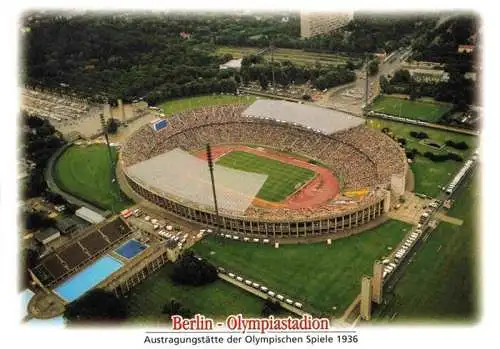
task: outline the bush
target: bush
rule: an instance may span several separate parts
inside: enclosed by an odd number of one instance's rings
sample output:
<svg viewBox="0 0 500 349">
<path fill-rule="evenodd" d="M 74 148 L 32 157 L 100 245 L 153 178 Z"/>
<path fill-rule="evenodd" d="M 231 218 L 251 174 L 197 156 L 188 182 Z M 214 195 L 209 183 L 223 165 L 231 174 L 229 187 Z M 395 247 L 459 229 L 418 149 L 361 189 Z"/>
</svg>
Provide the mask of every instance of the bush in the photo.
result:
<svg viewBox="0 0 500 349">
<path fill-rule="evenodd" d="M 171 317 L 171 316 L 176 315 L 182 316 L 184 318 L 191 318 L 193 315 L 191 311 L 183 306 L 181 303 L 174 299 L 171 299 L 170 302 L 166 303 L 162 309 L 162 313 L 167 315 Z"/>
<path fill-rule="evenodd" d="M 266 318 L 272 315 L 279 313 L 281 309 L 281 305 L 277 302 L 270 299 L 266 299 L 263 306 L 261 313 L 262 317 L 266 317 Z"/>
<path fill-rule="evenodd" d="M 435 162 L 443 162 L 449 160 L 453 160 L 459 162 L 463 161 L 463 158 L 459 155 L 455 153 L 450 152 L 443 154 L 435 154 L 431 152 L 426 152 L 425 151 L 424 156 Z"/>
<path fill-rule="evenodd" d="M 193 285 L 197 286 L 212 283 L 218 279 L 217 271 L 216 268 L 205 260 L 198 260 L 192 251 L 187 251 L 175 263 L 172 272 L 171 277 L 173 281 L 180 284 Z"/>
<path fill-rule="evenodd" d="M 451 140 L 449 140 L 445 142 L 446 145 L 459 150 L 466 150 L 470 147 L 463 141 L 459 142 L 455 142 Z"/>
<path fill-rule="evenodd" d="M 390 129 L 386 127 L 383 127 L 381 131 L 386 134 L 388 134 L 390 131 Z"/>
<path fill-rule="evenodd" d="M 302 99 L 307 101 L 311 100 L 311 96 L 307 94 L 304 94 L 302 97 Z"/>
<path fill-rule="evenodd" d="M 401 137 L 399 138 L 397 138 L 398 143 L 403 144 L 401 145 L 406 145 L 407 143 L 406 139 Z"/>
<path fill-rule="evenodd" d="M 411 136 L 418 139 L 424 139 L 428 138 L 428 137 L 427 133 L 423 132 L 421 132 L 412 131 L 410 132 L 410 136 Z"/>
<path fill-rule="evenodd" d="M 123 300 L 115 296 L 114 293 L 106 291 L 102 289 L 94 289 L 84 294 L 81 298 L 68 304 L 64 313 L 64 318 L 70 322 L 78 322 L 107 321 L 121 321 L 127 319 L 127 310 L 126 305 Z"/>
</svg>

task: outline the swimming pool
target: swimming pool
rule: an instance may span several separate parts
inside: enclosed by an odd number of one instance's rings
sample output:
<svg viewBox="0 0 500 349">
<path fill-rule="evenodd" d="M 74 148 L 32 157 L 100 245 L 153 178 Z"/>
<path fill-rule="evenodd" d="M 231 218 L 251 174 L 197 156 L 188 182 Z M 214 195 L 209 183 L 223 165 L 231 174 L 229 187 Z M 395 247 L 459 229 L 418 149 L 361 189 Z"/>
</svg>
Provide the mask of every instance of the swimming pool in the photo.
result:
<svg viewBox="0 0 500 349">
<path fill-rule="evenodd" d="M 147 246 L 134 239 L 131 239 L 125 243 L 116 250 L 114 251 L 125 258 L 129 259 L 135 256 L 147 248 Z"/>
<path fill-rule="evenodd" d="M 65 300 L 70 302 L 76 299 L 105 279 L 111 274 L 117 270 L 120 269 L 123 263 L 108 255 L 105 255 L 92 264 L 69 279 L 55 289 L 55 293 Z"/>
</svg>

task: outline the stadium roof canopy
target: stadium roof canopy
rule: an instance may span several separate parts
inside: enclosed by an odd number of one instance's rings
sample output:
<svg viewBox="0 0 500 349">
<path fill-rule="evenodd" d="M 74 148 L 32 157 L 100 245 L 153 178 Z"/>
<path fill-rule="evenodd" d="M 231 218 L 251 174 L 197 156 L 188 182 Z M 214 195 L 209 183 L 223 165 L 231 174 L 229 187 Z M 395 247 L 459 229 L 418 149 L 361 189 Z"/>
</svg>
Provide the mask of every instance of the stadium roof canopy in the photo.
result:
<svg viewBox="0 0 500 349">
<path fill-rule="evenodd" d="M 364 119 L 342 112 L 324 108 L 308 105 L 300 104 L 293 102 L 270 100 L 258 100 L 243 111 L 242 116 L 247 117 L 267 118 L 302 126 L 325 134 L 330 134 L 347 129 L 355 127 L 364 123 Z"/>
<path fill-rule="evenodd" d="M 166 197 L 171 196 L 178 201 L 183 202 L 187 201 L 214 211 L 213 197 L 209 170 L 206 161 L 198 158 L 180 149 L 176 148 L 170 151 L 131 166 L 127 170 L 129 176 L 146 187 Z M 246 172 L 214 164 L 214 174 L 218 206 L 221 211 L 228 211 L 232 213 L 244 213 L 267 179 L 268 175 Z"/>
</svg>

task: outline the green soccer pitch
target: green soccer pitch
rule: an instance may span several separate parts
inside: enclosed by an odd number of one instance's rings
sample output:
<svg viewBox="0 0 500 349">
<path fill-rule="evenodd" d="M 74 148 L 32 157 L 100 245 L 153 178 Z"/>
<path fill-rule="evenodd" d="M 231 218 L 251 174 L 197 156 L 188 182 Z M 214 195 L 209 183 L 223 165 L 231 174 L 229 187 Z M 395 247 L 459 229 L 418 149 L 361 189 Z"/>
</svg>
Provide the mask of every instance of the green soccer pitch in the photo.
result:
<svg viewBox="0 0 500 349">
<path fill-rule="evenodd" d="M 86 146 L 78 146 L 74 145 L 66 149 L 55 164 L 54 175 L 57 184 L 62 190 L 99 207 L 103 209 L 107 209 L 117 212 L 131 205 L 131 202 L 120 193 L 118 182 L 112 183 L 112 174 L 109 161 L 108 151 L 105 145 L 99 144 Z M 116 164 L 117 156 L 115 148 L 112 149 L 113 160 Z"/>
<path fill-rule="evenodd" d="M 242 151 L 233 151 L 216 160 L 216 164 L 243 171 L 264 174 L 269 176 L 256 197 L 269 201 L 279 202 L 285 199 L 291 194 L 314 177 L 315 173 L 308 169 L 302 168 L 275 160 L 253 154 Z"/>
<path fill-rule="evenodd" d="M 389 96 L 379 96 L 373 103 L 371 110 L 382 113 L 430 122 L 436 122 L 446 113 L 453 108 L 451 104 L 422 100 L 413 101 L 397 97 Z"/>
</svg>

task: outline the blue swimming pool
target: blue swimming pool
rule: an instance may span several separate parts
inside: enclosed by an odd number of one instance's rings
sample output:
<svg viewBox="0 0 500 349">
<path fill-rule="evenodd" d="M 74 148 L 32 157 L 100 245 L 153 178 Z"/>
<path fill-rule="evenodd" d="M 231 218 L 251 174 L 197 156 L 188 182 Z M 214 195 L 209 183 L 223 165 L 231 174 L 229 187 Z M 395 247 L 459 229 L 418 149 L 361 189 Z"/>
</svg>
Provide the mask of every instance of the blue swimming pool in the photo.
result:
<svg viewBox="0 0 500 349">
<path fill-rule="evenodd" d="M 118 248 L 115 252 L 124 257 L 128 259 L 129 259 L 135 256 L 147 248 L 148 247 L 138 241 L 133 239 L 131 239 Z"/>
<path fill-rule="evenodd" d="M 92 264 L 69 279 L 55 289 L 54 292 L 67 301 L 70 302 L 78 298 L 87 291 L 95 286 L 121 267 L 123 263 L 108 255 L 105 255 Z"/>
</svg>

